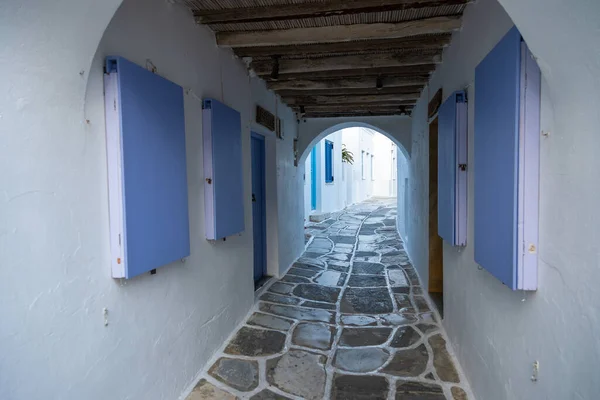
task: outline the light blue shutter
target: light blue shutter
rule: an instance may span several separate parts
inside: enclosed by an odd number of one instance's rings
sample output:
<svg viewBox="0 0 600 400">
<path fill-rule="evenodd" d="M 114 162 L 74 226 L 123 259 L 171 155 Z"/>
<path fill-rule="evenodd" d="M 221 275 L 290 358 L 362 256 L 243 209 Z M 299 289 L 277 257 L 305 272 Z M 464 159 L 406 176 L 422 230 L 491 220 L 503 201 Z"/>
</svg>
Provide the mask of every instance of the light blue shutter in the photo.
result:
<svg viewBox="0 0 600 400">
<path fill-rule="evenodd" d="M 121 57 L 106 57 L 105 91 L 107 98 L 107 135 L 111 224 L 111 248 L 114 258 L 116 250 L 121 251 L 116 268 L 113 267 L 113 277 L 131 278 L 190 255 L 185 127 L 183 92 L 181 87 Z M 114 213 L 119 209 L 121 216 Z M 109 118 L 119 121 L 115 124 Z M 118 233 L 118 238 L 112 237 Z"/>
<path fill-rule="evenodd" d="M 466 246 L 467 190 L 467 123 L 466 100 L 464 91 L 456 91 L 440 107 L 438 115 L 439 122 L 438 145 L 438 233 L 446 242 L 453 246 Z"/>
<path fill-rule="evenodd" d="M 539 183 L 539 112 L 540 105 L 539 90 L 540 71 L 527 49 L 518 30 L 514 27 L 506 35 L 475 69 L 475 163 L 474 170 L 475 190 L 474 197 L 475 261 L 512 289 L 537 289 L 537 212 L 538 207 L 537 190 Z M 524 226 L 531 240 L 526 242 L 522 239 Z M 526 244 L 530 250 L 524 254 Z M 524 214 L 526 208 L 529 212 Z"/>
</svg>

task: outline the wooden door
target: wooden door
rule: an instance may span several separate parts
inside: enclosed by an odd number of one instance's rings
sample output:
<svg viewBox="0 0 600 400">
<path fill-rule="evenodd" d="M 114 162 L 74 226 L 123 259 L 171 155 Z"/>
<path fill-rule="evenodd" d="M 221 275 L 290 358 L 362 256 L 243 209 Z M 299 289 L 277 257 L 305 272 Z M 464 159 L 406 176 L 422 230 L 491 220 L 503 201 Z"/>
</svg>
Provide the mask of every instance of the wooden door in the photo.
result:
<svg viewBox="0 0 600 400">
<path fill-rule="evenodd" d="M 265 144 L 264 137 L 252 132 L 251 143 L 252 169 L 252 203 L 254 252 L 254 281 L 256 282 L 266 276 L 266 225 L 265 202 Z"/>
<path fill-rule="evenodd" d="M 438 234 L 438 120 L 437 118 L 429 124 L 429 288 L 429 292 L 438 293 L 443 293 L 443 247 L 442 240 Z"/>
</svg>

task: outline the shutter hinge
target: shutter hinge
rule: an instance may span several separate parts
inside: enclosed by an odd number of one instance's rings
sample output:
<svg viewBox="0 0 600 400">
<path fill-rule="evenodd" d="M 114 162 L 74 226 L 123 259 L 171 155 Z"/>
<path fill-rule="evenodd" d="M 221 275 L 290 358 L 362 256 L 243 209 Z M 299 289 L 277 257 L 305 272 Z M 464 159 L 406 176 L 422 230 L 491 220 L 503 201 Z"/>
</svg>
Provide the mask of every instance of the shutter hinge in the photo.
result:
<svg viewBox="0 0 600 400">
<path fill-rule="evenodd" d="M 121 245 L 121 234 L 118 235 L 118 241 L 120 247 Z"/>
<path fill-rule="evenodd" d="M 116 100 L 115 98 L 113 102 L 114 110 L 115 112 L 117 109 L 116 104 Z"/>
<path fill-rule="evenodd" d="M 467 169 L 467 164 L 458 164 L 458 167 L 460 171 L 466 171 Z"/>
</svg>

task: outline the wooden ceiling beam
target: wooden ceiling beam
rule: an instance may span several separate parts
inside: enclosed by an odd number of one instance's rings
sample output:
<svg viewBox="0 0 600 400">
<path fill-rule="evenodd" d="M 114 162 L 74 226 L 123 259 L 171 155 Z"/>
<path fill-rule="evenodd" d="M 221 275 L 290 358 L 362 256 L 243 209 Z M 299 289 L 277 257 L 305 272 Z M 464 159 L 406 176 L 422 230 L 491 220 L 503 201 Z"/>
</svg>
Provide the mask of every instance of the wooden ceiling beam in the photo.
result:
<svg viewBox="0 0 600 400">
<path fill-rule="evenodd" d="M 289 80 L 268 82 L 268 87 L 273 90 L 289 90 L 306 91 L 328 89 L 347 89 L 370 88 L 376 88 L 377 76 L 371 77 L 355 78 L 333 79 L 324 80 L 310 79 Z M 428 83 L 428 78 L 419 77 L 415 78 L 411 77 L 387 76 L 382 76 L 381 79 L 384 88 L 397 87 L 422 86 Z"/>
<path fill-rule="evenodd" d="M 305 110 L 320 111 L 340 111 L 357 110 L 380 109 L 388 109 L 395 110 L 406 107 L 411 107 L 415 105 L 415 100 L 405 100 L 407 101 L 389 102 L 391 101 L 385 102 L 357 103 L 329 104 L 309 104 L 304 106 Z M 300 110 L 300 105 L 294 105 L 290 107 L 296 111 Z"/>
<path fill-rule="evenodd" d="M 282 97 L 313 96 L 344 95 L 369 95 L 392 94 L 407 94 L 421 92 L 423 88 L 422 84 L 421 86 L 393 87 L 384 87 L 378 90 L 375 86 L 368 88 L 336 88 L 326 89 L 304 90 L 289 90 L 291 89 L 275 91 Z"/>
<path fill-rule="evenodd" d="M 195 10 L 194 15 L 198 23 L 206 24 L 229 23 L 240 23 L 283 20 L 337 16 L 360 13 L 395 11 L 428 7 L 434 7 L 469 4 L 470 0 L 334 0 L 332 1 L 255 7 L 235 8 L 212 10 Z"/>
<path fill-rule="evenodd" d="M 441 54 L 413 54 L 381 54 L 359 55 L 326 57 L 313 59 L 291 59 L 271 61 L 266 61 L 252 62 L 251 67 L 258 76 L 271 75 L 276 61 L 278 67 L 278 74 L 303 73 L 311 73 L 321 71 L 333 71 L 357 69 L 406 66 L 428 64 L 436 64 L 441 62 Z"/>
<path fill-rule="evenodd" d="M 322 96 L 288 97 L 283 98 L 284 103 L 291 106 L 295 105 L 302 106 L 317 104 L 332 104 L 355 103 L 364 103 L 390 101 L 416 100 L 420 97 L 420 93 L 411 93 L 409 94 L 393 94 L 371 95 L 358 95 L 354 96 L 348 95 Z"/>
<path fill-rule="evenodd" d="M 429 50 L 442 49 L 450 43 L 452 34 L 448 33 L 434 36 L 419 36 L 396 39 L 385 39 L 377 40 L 311 44 L 291 46 L 242 47 L 233 49 L 238 57 L 271 57 L 273 56 L 301 58 L 310 57 L 316 54 L 324 54 L 335 55 L 340 53 L 363 52 L 366 50 L 375 50 L 378 52 L 390 51 L 411 50 L 417 49 L 424 50 Z"/>
<path fill-rule="evenodd" d="M 405 112 L 399 111 L 388 112 L 384 111 L 371 111 L 363 112 L 365 111 L 353 112 L 343 112 L 321 113 L 307 113 L 299 116 L 302 118 L 328 118 L 351 117 L 364 117 L 371 116 L 369 117 L 380 116 L 391 116 L 410 115 L 411 109 L 409 108 L 404 111 Z"/>
<path fill-rule="evenodd" d="M 431 72 L 436 69 L 436 64 L 426 64 L 422 65 L 402 66 L 391 67 L 361 68 L 349 70 L 320 71 L 308 73 L 299 73 L 279 74 L 277 82 L 294 80 L 317 79 L 336 79 L 348 77 L 356 78 L 369 77 L 385 76 L 389 75 L 405 77 L 422 78 L 428 79 Z M 269 75 L 261 77 L 269 82 L 275 82 Z"/>
<path fill-rule="evenodd" d="M 312 108 L 307 106 L 303 109 L 305 114 L 328 113 L 335 113 L 358 112 L 382 112 L 397 113 L 401 113 L 407 109 L 414 107 L 410 104 L 409 106 L 393 107 L 371 107 L 373 108 L 365 107 L 341 108 Z M 293 110 L 298 113 L 302 112 L 298 109 Z"/>
<path fill-rule="evenodd" d="M 292 45 L 329 42 L 347 42 L 355 40 L 382 39 L 400 38 L 426 34 L 448 33 L 461 28 L 461 16 L 443 16 L 396 23 L 382 23 L 343 25 L 277 30 L 216 32 L 216 40 L 218 45 L 224 47 L 234 47 Z"/>
</svg>

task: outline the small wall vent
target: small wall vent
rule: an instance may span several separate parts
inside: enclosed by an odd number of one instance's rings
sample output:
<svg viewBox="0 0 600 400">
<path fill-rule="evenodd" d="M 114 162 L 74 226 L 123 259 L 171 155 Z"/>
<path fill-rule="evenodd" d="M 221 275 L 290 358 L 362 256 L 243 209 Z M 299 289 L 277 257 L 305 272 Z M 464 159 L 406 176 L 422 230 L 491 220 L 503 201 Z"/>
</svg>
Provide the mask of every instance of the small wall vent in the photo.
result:
<svg viewBox="0 0 600 400">
<path fill-rule="evenodd" d="M 257 105 L 256 110 L 256 122 L 274 132 L 276 131 L 276 124 L 277 126 L 276 118 L 273 114 L 268 111 L 260 106 Z"/>
</svg>

